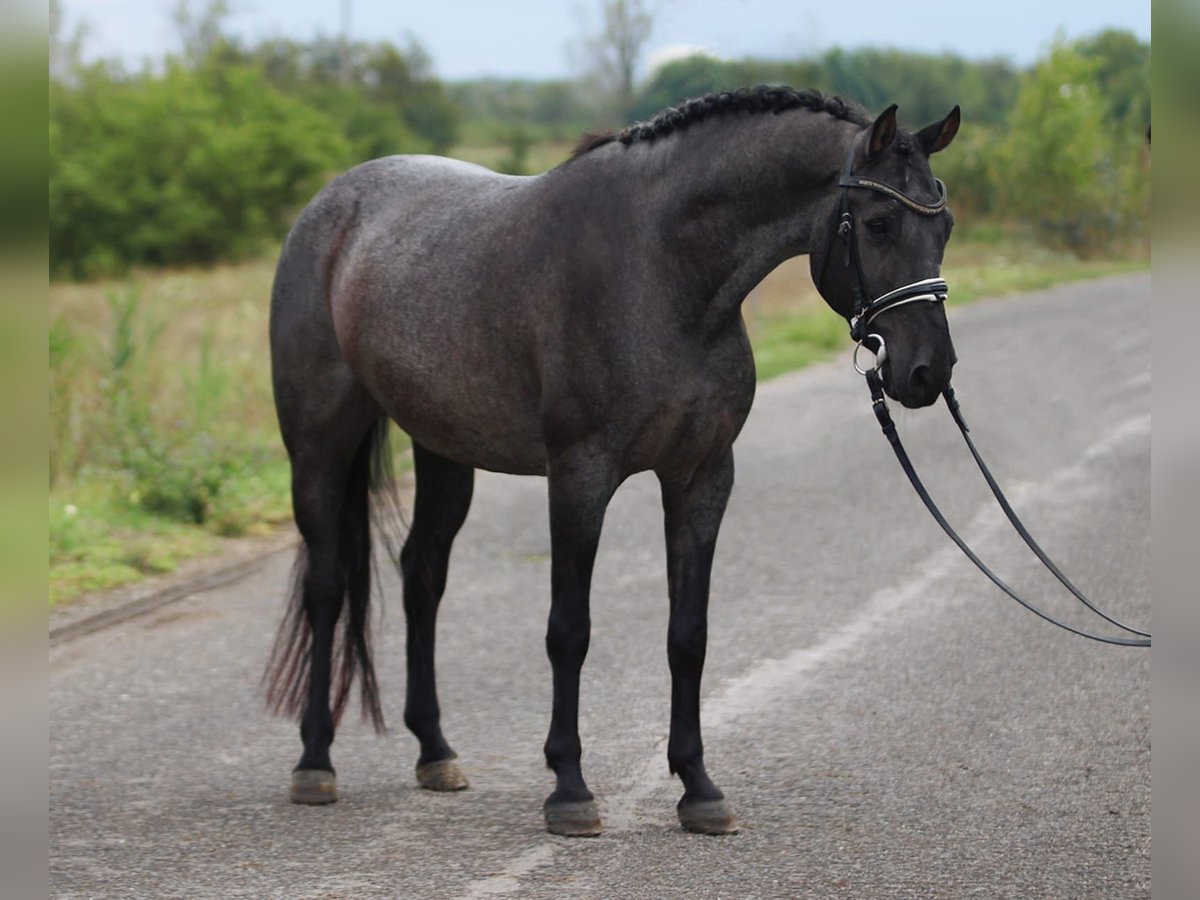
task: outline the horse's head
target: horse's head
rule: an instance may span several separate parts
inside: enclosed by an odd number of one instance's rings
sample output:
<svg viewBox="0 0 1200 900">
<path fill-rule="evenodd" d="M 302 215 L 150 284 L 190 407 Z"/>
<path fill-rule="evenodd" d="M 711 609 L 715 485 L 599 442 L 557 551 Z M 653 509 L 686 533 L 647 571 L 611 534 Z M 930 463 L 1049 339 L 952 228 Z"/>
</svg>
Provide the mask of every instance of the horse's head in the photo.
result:
<svg viewBox="0 0 1200 900">
<path fill-rule="evenodd" d="M 945 187 L 933 177 L 929 157 L 949 145 L 961 122 L 958 106 L 944 119 L 911 135 L 897 130 L 895 106 L 891 106 L 854 139 L 847 154 L 827 221 L 828 236 L 816 235 L 813 246 L 826 248 L 810 257 L 814 281 L 827 303 L 851 323 L 853 337 L 881 356 L 880 373 L 887 394 L 909 408 L 931 405 L 948 384 L 956 359 L 942 302 L 947 288 L 939 278 L 943 253 L 954 219 L 945 205 Z"/>
</svg>

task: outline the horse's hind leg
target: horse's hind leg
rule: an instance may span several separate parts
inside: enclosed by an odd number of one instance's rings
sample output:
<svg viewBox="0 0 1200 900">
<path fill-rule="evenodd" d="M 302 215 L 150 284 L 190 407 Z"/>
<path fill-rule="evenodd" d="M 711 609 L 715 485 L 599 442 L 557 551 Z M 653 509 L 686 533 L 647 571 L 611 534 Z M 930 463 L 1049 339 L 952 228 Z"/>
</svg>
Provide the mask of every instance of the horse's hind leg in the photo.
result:
<svg viewBox="0 0 1200 900">
<path fill-rule="evenodd" d="M 278 712 L 300 716 L 303 752 L 292 776 L 291 800 L 298 803 L 316 804 L 336 801 L 335 777 L 329 751 L 337 723 L 348 700 L 352 680 L 359 678 L 364 710 L 380 729 L 382 722 L 369 646 L 370 550 L 370 482 L 373 455 L 385 446 L 387 422 L 365 392 L 343 370 L 340 377 L 311 379 L 306 390 L 289 390 L 277 376 L 277 402 L 282 430 L 291 461 L 294 516 L 303 541 L 298 557 L 291 612 L 281 627 L 267 671 L 268 704 Z"/>
<path fill-rule="evenodd" d="M 720 460 L 680 478 L 660 475 L 665 519 L 670 605 L 668 653 L 672 682 L 672 700 L 668 758 L 670 770 L 681 777 L 685 790 L 676 810 L 685 830 L 708 834 L 725 834 L 737 832 L 736 820 L 720 790 L 713 783 L 705 770 L 700 723 L 700 684 L 705 659 L 710 576 L 717 535 L 733 484 L 733 453 L 728 450 Z"/>
<path fill-rule="evenodd" d="M 474 471 L 471 467 L 452 462 L 414 443 L 413 450 L 416 480 L 416 493 L 412 524 L 401 554 L 407 634 L 407 683 L 405 723 L 421 743 L 416 772 L 419 785 L 432 790 L 449 791 L 467 788 L 467 780 L 456 763 L 456 756 L 442 734 L 435 678 L 435 633 L 438 608 L 444 592 L 452 543 L 468 513 L 473 493 Z"/>
</svg>

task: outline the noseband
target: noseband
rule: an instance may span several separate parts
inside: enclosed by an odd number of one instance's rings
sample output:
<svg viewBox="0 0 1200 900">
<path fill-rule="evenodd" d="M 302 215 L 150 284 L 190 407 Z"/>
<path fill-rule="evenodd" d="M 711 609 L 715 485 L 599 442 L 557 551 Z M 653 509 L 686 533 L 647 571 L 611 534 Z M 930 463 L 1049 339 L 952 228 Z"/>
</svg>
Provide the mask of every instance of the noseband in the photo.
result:
<svg viewBox="0 0 1200 900">
<path fill-rule="evenodd" d="M 870 301 L 855 238 L 855 219 L 850 209 L 849 194 L 851 189 L 871 190 L 885 195 L 923 216 L 936 216 L 945 212 L 947 195 L 944 183 L 939 179 L 935 179 L 939 197 L 932 205 L 920 202 L 894 187 L 883 182 L 854 175 L 853 168 L 855 145 L 851 143 L 838 183 L 840 190 L 840 202 L 835 230 L 836 237 L 845 245 L 844 266 L 853 270 L 854 309 L 850 322 L 850 336 L 860 345 L 870 337 L 878 342 L 877 366 L 882 364 L 885 351 L 882 336 L 869 334 L 868 329 L 870 322 L 887 310 L 916 301 L 944 302 L 948 291 L 948 284 L 941 277 L 930 277 L 895 288 Z M 824 276 L 833 247 L 832 239 L 823 266 L 820 281 L 824 282 Z"/>
</svg>

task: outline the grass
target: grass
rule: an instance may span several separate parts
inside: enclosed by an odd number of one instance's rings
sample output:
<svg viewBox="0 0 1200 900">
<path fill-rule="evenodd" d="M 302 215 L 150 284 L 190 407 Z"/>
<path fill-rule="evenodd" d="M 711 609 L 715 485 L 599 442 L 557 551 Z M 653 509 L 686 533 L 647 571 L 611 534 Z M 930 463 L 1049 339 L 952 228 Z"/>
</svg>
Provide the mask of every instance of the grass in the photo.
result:
<svg viewBox="0 0 1200 900">
<path fill-rule="evenodd" d="M 219 538 L 210 531 L 145 512 L 132 503 L 122 503 L 115 488 L 97 479 L 76 484 L 68 493 L 74 502 L 63 502 L 63 495 L 52 492 L 49 512 L 50 548 L 50 601 L 51 605 L 84 593 L 114 587 L 150 575 L 172 571 L 183 559 L 215 552 L 219 547 Z"/>
<path fill-rule="evenodd" d="M 265 258 L 234 265 L 175 271 L 139 272 L 123 280 L 50 285 L 49 574 L 51 604 L 176 568 L 182 560 L 219 551 L 223 537 L 267 533 L 290 518 L 288 465 L 277 434 L 270 386 L 266 321 L 274 260 Z M 845 323 L 827 309 L 813 289 L 806 259 L 786 261 L 752 292 L 744 307 L 761 380 L 808 364 L 848 347 Z M 956 237 L 948 249 L 944 271 L 955 302 L 1147 267 L 1144 254 L 1125 259 L 1084 261 L 1044 250 L 1006 229 L 991 228 Z"/>
<path fill-rule="evenodd" d="M 49 403 L 49 562 L 51 603 L 173 569 L 181 560 L 218 550 L 220 537 L 266 533 L 289 516 L 287 467 L 275 432 L 266 356 L 263 307 L 272 266 L 263 262 L 199 271 L 137 275 L 124 284 L 53 285 L 50 292 Z"/>
</svg>

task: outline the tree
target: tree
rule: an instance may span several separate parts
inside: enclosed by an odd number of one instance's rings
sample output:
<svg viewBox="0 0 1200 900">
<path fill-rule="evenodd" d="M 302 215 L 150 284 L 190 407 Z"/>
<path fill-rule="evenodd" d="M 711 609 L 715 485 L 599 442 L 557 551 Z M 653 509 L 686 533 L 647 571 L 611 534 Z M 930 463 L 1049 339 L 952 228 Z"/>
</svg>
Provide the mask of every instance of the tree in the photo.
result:
<svg viewBox="0 0 1200 900">
<path fill-rule="evenodd" d="M 1077 47 L 1080 53 L 1094 65 L 1095 80 L 1107 100 L 1114 123 L 1140 136 L 1150 119 L 1150 46 L 1142 42 L 1131 32 L 1110 29 L 1078 42 Z"/>
<path fill-rule="evenodd" d="M 952 54 L 925 54 L 886 49 L 846 50 L 835 48 L 821 58 L 823 88 L 877 112 L 893 102 L 899 104 L 901 120 L 912 126 L 921 126 L 940 119 L 955 105 L 960 105 L 971 123 L 1000 124 L 1013 104 L 1019 76 L 1011 65 L 1001 60 L 971 62 Z"/>
<path fill-rule="evenodd" d="M 606 96 L 611 113 L 619 120 L 625 120 L 633 108 L 637 68 L 654 27 L 653 14 L 645 0 L 603 0 L 601 7 L 602 24 L 599 31 L 585 41 L 589 73 Z"/>
<path fill-rule="evenodd" d="M 403 51 L 390 44 L 384 43 L 365 48 L 362 72 L 355 77 L 366 84 L 370 98 L 398 112 L 408 127 L 428 142 L 431 150 L 436 153 L 446 153 L 456 140 L 459 116 L 457 109 L 450 103 L 440 82 L 431 76 L 432 67 L 425 51 L 413 41 Z"/>
<path fill-rule="evenodd" d="M 343 44 L 340 40 L 319 37 L 305 43 L 283 39 L 267 40 L 246 51 L 243 61 L 259 66 L 268 80 L 283 91 L 317 107 L 335 121 L 344 123 L 344 132 L 363 159 L 398 152 L 446 152 L 457 140 L 460 114 L 433 73 L 427 53 L 411 40 L 403 49 L 388 42 Z"/>
<path fill-rule="evenodd" d="M 1001 187 L 1003 207 L 1029 221 L 1046 241 L 1081 255 L 1089 255 L 1102 249 L 1129 224 L 1121 221 L 1124 204 L 1122 171 L 1112 132 L 1109 108 L 1096 82 L 1095 66 L 1072 45 L 1059 44 L 1023 78 L 1009 121 L 1009 134 L 997 151 L 994 183 Z"/>
<path fill-rule="evenodd" d="M 82 23 L 77 23 L 68 30 L 65 13 L 61 0 L 49 0 L 49 72 L 52 80 L 65 81 L 82 67 L 82 47 L 86 34 L 86 26 Z"/>
<path fill-rule="evenodd" d="M 646 119 L 665 108 L 677 105 L 687 99 L 703 95 L 710 92 L 735 89 L 746 85 L 743 81 L 741 66 L 718 59 L 703 53 L 697 53 L 687 57 L 671 61 L 659 67 L 644 86 L 630 112 L 633 119 Z"/>
<path fill-rule="evenodd" d="M 230 43 L 224 28 L 232 11 L 229 0 L 204 0 L 198 9 L 190 0 L 175 0 L 171 16 L 182 45 L 183 58 L 188 65 L 195 67 L 205 62 L 223 45 Z"/>
</svg>

